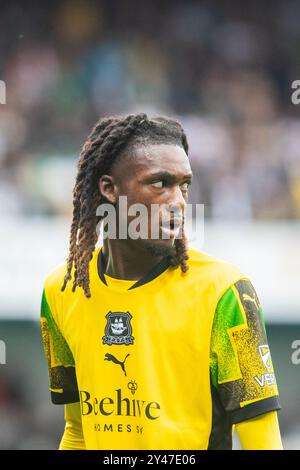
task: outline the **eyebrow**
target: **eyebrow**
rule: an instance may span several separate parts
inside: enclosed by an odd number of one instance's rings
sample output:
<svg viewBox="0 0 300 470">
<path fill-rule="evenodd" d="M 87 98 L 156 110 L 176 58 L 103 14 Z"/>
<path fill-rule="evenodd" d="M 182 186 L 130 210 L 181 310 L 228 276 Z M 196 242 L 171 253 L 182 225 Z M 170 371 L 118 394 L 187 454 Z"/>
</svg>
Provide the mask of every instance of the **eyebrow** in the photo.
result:
<svg viewBox="0 0 300 470">
<path fill-rule="evenodd" d="M 147 180 L 158 179 L 156 180 L 164 179 L 169 181 L 170 182 L 176 182 L 177 180 L 177 176 L 172 173 L 170 173 L 166 171 L 160 171 L 147 176 Z M 184 179 L 191 181 L 193 176 L 193 174 L 192 173 L 188 173 L 181 178 Z"/>
</svg>

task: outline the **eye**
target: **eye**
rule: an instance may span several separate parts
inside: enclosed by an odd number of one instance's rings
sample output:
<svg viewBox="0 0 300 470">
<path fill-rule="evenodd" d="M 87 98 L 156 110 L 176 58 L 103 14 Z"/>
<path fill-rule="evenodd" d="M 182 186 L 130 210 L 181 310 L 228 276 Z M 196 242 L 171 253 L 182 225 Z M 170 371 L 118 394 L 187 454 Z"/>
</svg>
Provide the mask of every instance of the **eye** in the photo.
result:
<svg viewBox="0 0 300 470">
<path fill-rule="evenodd" d="M 186 182 L 181 185 L 181 190 L 183 191 L 187 191 L 189 187 L 190 183 Z"/>
<path fill-rule="evenodd" d="M 160 188 L 160 190 L 163 186 L 163 180 L 158 180 L 160 181 L 153 182 L 152 185 L 157 188 Z"/>
</svg>

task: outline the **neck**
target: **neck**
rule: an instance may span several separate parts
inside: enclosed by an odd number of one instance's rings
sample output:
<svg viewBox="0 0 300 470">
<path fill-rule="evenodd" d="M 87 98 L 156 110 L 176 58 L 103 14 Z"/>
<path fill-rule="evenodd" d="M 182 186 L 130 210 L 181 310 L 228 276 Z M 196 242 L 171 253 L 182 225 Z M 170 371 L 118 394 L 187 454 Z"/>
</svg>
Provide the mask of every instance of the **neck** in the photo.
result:
<svg viewBox="0 0 300 470">
<path fill-rule="evenodd" d="M 139 280 L 148 273 L 151 269 L 163 259 L 164 255 L 155 255 L 135 241 L 129 240 L 110 240 L 109 238 L 105 238 L 103 242 L 103 246 L 102 250 L 106 260 L 105 273 L 109 276 L 119 279 L 130 280 Z"/>
</svg>

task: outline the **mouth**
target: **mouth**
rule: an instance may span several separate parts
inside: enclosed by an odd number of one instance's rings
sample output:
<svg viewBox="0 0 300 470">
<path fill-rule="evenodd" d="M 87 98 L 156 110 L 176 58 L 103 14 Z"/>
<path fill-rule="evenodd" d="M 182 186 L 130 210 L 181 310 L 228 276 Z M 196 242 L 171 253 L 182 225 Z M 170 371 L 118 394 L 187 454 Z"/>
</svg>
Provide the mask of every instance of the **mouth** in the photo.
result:
<svg viewBox="0 0 300 470">
<path fill-rule="evenodd" d="M 183 219 L 181 218 L 173 218 L 167 221 L 163 221 L 160 227 L 163 235 L 163 238 L 173 238 L 178 237 L 181 231 L 183 223 Z"/>
</svg>

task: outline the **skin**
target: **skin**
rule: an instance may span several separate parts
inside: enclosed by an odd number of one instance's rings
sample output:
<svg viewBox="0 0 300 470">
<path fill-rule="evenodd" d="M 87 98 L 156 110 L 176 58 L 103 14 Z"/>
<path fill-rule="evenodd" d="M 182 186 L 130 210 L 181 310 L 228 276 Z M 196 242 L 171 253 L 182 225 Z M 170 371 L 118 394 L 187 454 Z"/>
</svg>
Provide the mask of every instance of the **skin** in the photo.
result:
<svg viewBox="0 0 300 470">
<path fill-rule="evenodd" d="M 176 145 L 159 144 L 138 147 L 131 154 L 118 159 L 113 166 L 109 175 L 103 175 L 99 180 L 99 191 L 108 201 L 116 206 L 118 213 L 118 196 L 127 196 L 127 204 L 142 203 L 148 208 L 148 228 L 151 223 L 151 204 L 162 204 L 166 205 L 159 211 L 160 221 L 167 215 L 166 211 L 176 210 L 183 211 L 188 199 L 188 187 L 191 181 L 192 173 L 188 157 L 183 148 Z M 107 275 L 118 279 L 137 280 L 141 278 L 150 270 L 165 256 L 174 250 L 174 238 L 162 239 L 160 231 L 160 239 L 114 239 L 104 238 L 103 252 L 107 261 L 105 271 Z M 128 216 L 128 223 L 132 220 Z"/>
</svg>

